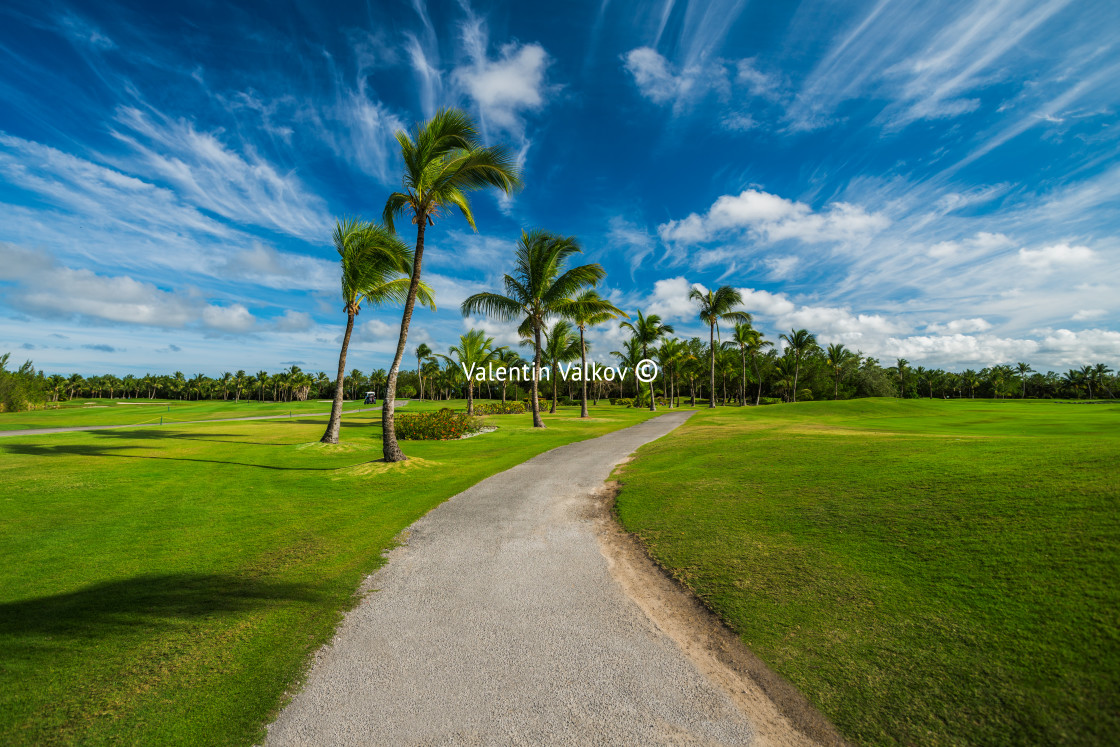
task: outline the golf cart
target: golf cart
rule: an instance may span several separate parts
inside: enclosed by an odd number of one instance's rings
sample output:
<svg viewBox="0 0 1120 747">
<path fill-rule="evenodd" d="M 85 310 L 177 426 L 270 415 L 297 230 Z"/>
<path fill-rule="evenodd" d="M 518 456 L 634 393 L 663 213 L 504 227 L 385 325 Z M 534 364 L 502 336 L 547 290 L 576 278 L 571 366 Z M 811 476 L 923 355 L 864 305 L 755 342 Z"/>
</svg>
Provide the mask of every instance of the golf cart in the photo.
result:
<svg viewBox="0 0 1120 747">
<path fill-rule="evenodd" d="M 375 392 L 369 391 L 371 392 L 366 392 L 364 404 L 377 404 L 376 396 Z"/>
</svg>

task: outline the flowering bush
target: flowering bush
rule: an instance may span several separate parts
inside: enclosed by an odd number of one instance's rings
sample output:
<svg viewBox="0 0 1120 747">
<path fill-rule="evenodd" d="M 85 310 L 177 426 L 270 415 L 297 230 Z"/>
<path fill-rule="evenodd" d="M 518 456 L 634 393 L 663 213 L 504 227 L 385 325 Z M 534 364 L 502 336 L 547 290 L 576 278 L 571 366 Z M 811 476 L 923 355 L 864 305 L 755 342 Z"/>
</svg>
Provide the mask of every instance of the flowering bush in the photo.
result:
<svg viewBox="0 0 1120 747">
<path fill-rule="evenodd" d="M 481 430 L 481 421 L 463 412 L 457 412 L 447 407 L 438 411 L 412 414 L 397 414 L 395 423 L 397 437 L 401 440 L 453 440 Z"/>
<path fill-rule="evenodd" d="M 526 412 L 526 406 L 523 402 L 509 401 L 504 403 L 499 402 L 482 404 L 476 404 L 474 408 L 476 415 L 493 415 L 516 414 L 522 414 Z"/>
</svg>

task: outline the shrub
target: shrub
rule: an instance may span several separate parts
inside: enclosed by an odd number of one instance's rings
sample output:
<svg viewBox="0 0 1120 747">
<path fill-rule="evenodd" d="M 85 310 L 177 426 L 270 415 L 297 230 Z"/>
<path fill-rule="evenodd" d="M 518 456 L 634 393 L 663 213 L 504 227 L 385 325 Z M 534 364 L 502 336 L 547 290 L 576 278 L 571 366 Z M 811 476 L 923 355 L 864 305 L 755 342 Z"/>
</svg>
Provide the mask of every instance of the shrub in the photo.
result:
<svg viewBox="0 0 1120 747">
<path fill-rule="evenodd" d="M 781 398 L 775 397 L 762 397 L 758 400 L 760 405 L 769 405 L 778 404 L 782 402 Z"/>
<path fill-rule="evenodd" d="M 399 386 L 397 390 L 397 396 L 403 398 L 413 398 L 416 394 L 416 388 L 410 385 Z"/>
<path fill-rule="evenodd" d="M 613 398 L 610 400 L 612 405 L 634 407 L 634 398 Z"/>
<path fill-rule="evenodd" d="M 475 405 L 475 411 L 476 415 L 493 415 L 516 414 L 524 414 L 527 410 L 526 404 L 518 401 L 507 401 L 506 403 L 498 402 L 494 403 L 478 404 Z"/>
<path fill-rule="evenodd" d="M 444 408 L 438 411 L 412 414 L 398 414 L 395 421 L 397 438 L 401 440 L 453 440 L 481 430 L 481 421 L 477 418 L 468 415 L 464 412 L 457 412 L 449 408 Z"/>
<path fill-rule="evenodd" d="M 31 361 L 26 362 L 18 369 L 9 372 L 6 367 L 10 354 L 6 353 L 0 356 L 0 412 L 17 412 L 27 410 L 34 406 L 43 404 L 45 400 L 44 384 L 41 375 L 37 377 Z"/>
<path fill-rule="evenodd" d="M 811 389 L 806 388 L 804 389 L 799 389 L 797 395 L 798 401 L 813 401 L 813 394 Z"/>
</svg>

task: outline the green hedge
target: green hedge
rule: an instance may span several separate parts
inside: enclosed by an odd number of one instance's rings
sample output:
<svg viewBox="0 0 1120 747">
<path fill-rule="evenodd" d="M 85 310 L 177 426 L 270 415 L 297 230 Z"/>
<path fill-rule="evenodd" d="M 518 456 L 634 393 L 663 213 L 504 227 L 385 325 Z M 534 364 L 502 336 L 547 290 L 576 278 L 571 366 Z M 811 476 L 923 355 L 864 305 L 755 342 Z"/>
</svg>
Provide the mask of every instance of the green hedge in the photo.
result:
<svg viewBox="0 0 1120 747">
<path fill-rule="evenodd" d="M 475 415 L 493 415 L 516 414 L 524 414 L 526 411 L 526 405 L 518 401 L 509 401 L 502 403 L 503 402 L 480 404 L 475 404 Z"/>
<path fill-rule="evenodd" d="M 413 414 L 397 414 L 395 424 L 397 438 L 401 440 L 453 440 L 481 430 L 481 421 L 463 412 L 456 412 L 446 407 L 438 411 Z"/>
</svg>

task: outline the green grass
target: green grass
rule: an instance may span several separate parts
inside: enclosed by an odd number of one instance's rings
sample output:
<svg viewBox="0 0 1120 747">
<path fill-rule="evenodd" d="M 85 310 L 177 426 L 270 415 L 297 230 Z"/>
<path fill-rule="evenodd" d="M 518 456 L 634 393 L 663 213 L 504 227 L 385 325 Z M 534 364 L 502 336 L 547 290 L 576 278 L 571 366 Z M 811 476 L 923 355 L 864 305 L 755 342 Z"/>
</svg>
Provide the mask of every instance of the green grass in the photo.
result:
<svg viewBox="0 0 1120 747">
<path fill-rule="evenodd" d="M 318 445 L 325 418 L 73 433 L 0 439 L 0 654 L 0 743 L 250 743 L 263 737 L 262 727 L 304 669 L 309 653 L 328 640 L 363 577 L 383 562 L 381 554 L 404 528 L 445 499 L 484 478 L 553 447 L 602 434 L 647 419 L 646 411 L 600 406 L 590 422 L 579 422 L 576 407 L 545 418 L 548 430 L 533 431 L 529 415 L 491 417 L 500 430 L 463 441 L 404 443 L 411 460 L 399 467 L 380 464 L 379 412 L 345 419 L 340 446 Z"/>
<path fill-rule="evenodd" d="M 702 411 L 676 432 L 646 447 L 619 474 L 624 484 L 617 506 L 622 524 L 645 540 L 655 558 L 690 587 L 740 634 L 746 645 L 803 691 L 848 737 L 860 744 L 1093 744 L 1113 741 L 1120 724 L 1120 406 L 1038 402 L 865 400 Z"/>
</svg>

